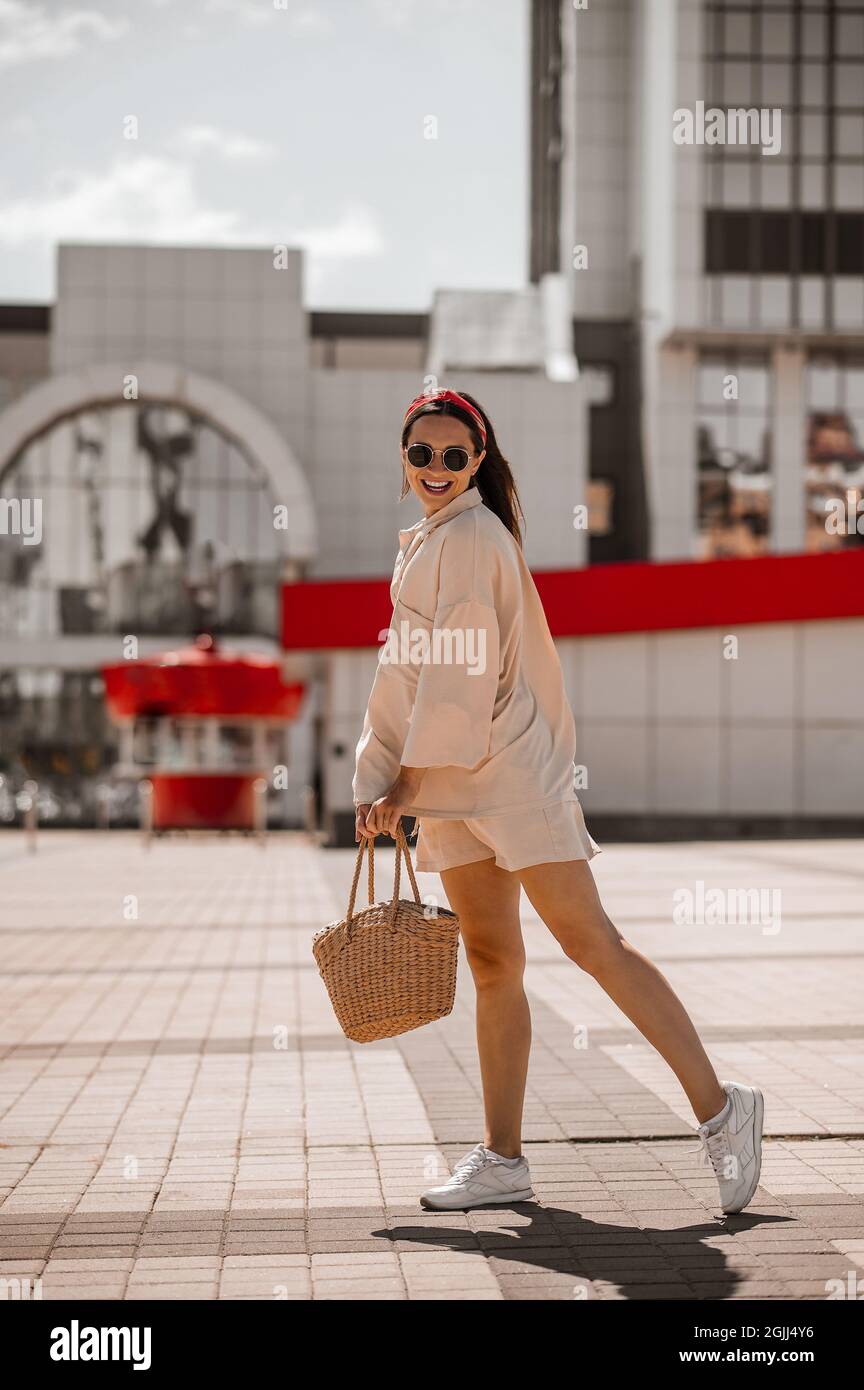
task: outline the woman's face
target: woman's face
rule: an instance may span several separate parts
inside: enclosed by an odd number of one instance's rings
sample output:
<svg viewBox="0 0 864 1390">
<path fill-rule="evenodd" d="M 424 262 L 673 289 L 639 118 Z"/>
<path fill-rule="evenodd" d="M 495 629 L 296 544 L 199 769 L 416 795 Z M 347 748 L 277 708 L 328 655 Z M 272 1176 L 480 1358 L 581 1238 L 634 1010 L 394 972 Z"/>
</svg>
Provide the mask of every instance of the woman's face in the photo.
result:
<svg viewBox="0 0 864 1390">
<path fill-rule="evenodd" d="M 469 429 L 464 423 L 449 415 L 427 414 L 419 417 L 411 426 L 402 455 L 403 466 L 412 490 L 422 501 L 427 518 L 468 488 L 470 480 L 482 462 L 483 454 L 478 455 Z M 460 472 L 452 472 L 445 468 L 442 459 L 443 450 L 452 446 L 465 448 L 471 456 L 465 469 Z M 415 443 L 426 443 L 437 451 L 430 464 L 419 469 L 407 461 L 406 448 Z"/>
</svg>

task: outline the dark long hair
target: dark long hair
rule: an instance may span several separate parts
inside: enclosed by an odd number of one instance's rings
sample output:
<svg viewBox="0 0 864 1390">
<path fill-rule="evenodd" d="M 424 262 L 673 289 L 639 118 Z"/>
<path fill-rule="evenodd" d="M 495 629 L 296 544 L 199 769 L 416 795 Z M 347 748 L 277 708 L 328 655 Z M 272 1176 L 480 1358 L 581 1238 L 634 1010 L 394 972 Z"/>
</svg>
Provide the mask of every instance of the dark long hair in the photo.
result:
<svg viewBox="0 0 864 1390">
<path fill-rule="evenodd" d="M 520 518 L 524 521 L 524 514 L 509 464 L 500 451 L 492 423 L 487 413 L 470 394 L 460 389 L 459 393 L 480 413 L 486 427 L 487 435 L 485 446 L 486 453 L 469 486 L 478 486 L 483 503 L 496 514 L 521 547 L 522 541 Z M 438 401 L 433 397 L 414 411 L 406 421 L 401 436 L 401 442 L 404 447 L 410 429 L 416 420 L 426 414 L 448 415 L 457 419 L 469 429 L 475 449 L 479 453 L 484 447 L 477 425 L 469 413 L 450 401 Z M 409 484 L 405 477 L 400 499 L 407 495 Z"/>
</svg>

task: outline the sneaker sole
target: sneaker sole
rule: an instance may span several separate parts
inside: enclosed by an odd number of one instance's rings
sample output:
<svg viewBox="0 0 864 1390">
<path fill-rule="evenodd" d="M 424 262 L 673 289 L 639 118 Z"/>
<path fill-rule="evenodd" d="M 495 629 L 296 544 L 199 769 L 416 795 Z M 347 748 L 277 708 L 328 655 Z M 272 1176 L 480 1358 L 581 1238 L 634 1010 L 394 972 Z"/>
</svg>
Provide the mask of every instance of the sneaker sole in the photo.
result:
<svg viewBox="0 0 864 1390">
<path fill-rule="evenodd" d="M 753 1131 L 754 1135 L 754 1145 L 755 1167 L 753 1177 L 744 1197 L 733 1206 L 723 1208 L 725 1214 L 735 1214 L 743 1210 L 752 1199 L 758 1186 L 761 1171 L 762 1151 L 762 1135 L 764 1108 L 764 1101 L 761 1089 L 753 1088 L 755 1098 Z"/>
<path fill-rule="evenodd" d="M 525 1188 L 512 1193 L 491 1195 L 489 1197 L 481 1198 L 451 1205 L 438 1205 L 422 1196 L 419 1200 L 421 1205 L 424 1209 L 440 1211 L 453 1211 L 464 1210 L 483 1205 L 496 1205 L 507 1206 L 513 1203 L 533 1199 L 535 1195 L 532 1188 Z"/>
</svg>

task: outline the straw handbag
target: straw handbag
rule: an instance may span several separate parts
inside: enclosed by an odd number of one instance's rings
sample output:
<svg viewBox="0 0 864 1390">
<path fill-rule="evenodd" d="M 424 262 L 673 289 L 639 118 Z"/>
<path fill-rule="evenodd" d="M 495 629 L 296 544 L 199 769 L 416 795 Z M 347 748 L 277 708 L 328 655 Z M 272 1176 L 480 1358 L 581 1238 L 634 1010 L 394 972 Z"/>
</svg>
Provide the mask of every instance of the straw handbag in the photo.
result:
<svg viewBox="0 0 864 1390">
<path fill-rule="evenodd" d="M 449 909 L 424 907 L 421 902 L 402 822 L 398 827 L 393 894 L 390 903 L 374 902 L 374 846 L 372 838 L 361 838 L 345 920 L 324 927 L 313 936 L 312 950 L 340 1025 L 347 1037 L 357 1042 L 368 1042 L 397 1035 L 445 1016 L 452 1010 L 455 992 L 459 917 Z M 368 845 L 368 906 L 355 914 L 354 907 L 363 854 Z M 404 851 L 415 900 L 399 900 L 400 869 Z"/>
</svg>

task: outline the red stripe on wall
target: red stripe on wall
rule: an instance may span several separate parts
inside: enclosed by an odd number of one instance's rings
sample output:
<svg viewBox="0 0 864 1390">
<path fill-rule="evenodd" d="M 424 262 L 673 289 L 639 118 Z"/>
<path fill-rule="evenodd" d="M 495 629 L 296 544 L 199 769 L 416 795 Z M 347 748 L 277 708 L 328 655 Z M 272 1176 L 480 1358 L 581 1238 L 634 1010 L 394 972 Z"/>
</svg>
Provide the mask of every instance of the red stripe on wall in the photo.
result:
<svg viewBox="0 0 864 1390">
<path fill-rule="evenodd" d="M 813 620 L 864 616 L 864 548 L 860 549 L 833 553 L 699 561 L 611 564 L 575 570 L 533 572 L 553 636 L 559 637 Z M 282 642 L 285 649 L 301 650 L 379 646 L 379 633 L 388 626 L 392 610 L 387 579 L 311 581 L 282 587 Z"/>
</svg>

